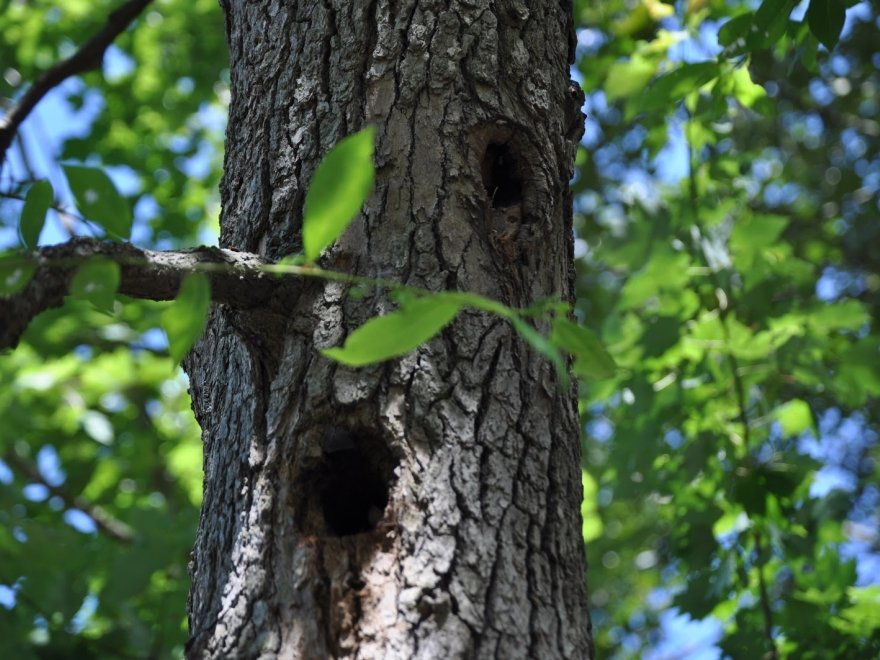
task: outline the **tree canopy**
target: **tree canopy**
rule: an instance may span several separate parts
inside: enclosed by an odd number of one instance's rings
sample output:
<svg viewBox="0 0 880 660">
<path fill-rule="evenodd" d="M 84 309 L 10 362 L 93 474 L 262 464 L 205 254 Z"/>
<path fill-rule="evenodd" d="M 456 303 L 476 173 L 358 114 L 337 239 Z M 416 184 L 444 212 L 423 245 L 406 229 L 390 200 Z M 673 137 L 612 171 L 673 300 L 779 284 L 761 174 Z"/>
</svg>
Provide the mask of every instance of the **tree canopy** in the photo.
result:
<svg viewBox="0 0 880 660">
<path fill-rule="evenodd" d="M 601 657 L 869 657 L 880 653 L 880 496 L 877 479 L 880 378 L 880 212 L 879 15 L 873 3 L 852 1 L 624 0 L 577 2 L 573 10 L 578 36 L 573 74 L 585 92 L 586 129 L 573 181 L 578 290 L 574 325 L 549 301 L 529 314 L 558 313 L 551 334 L 538 336 L 512 311 L 458 292 L 423 298 L 401 290 L 402 317 L 384 317 L 343 348 L 352 360 L 386 357 L 376 343 L 390 331 L 422 321 L 426 339 L 466 305 L 508 316 L 547 355 L 573 354 L 583 418 L 584 533 L 595 634 Z M 110 260 L 92 259 L 78 270 L 63 306 L 37 316 L 15 349 L 0 356 L 0 651 L 11 656 L 180 656 L 186 639 L 187 562 L 201 501 L 201 445 L 178 361 L 197 333 L 208 300 L 197 279 L 186 280 L 175 302 L 138 301 L 118 294 L 119 271 Z M 142 248 L 169 249 L 213 242 L 216 233 L 228 75 L 222 11 L 214 0 L 150 3 L 110 45 L 101 65 L 55 87 L 17 131 L 0 175 L 0 295 L 13 296 L 32 274 L 21 262 L 21 251 L 79 235 L 129 239 Z M 0 0 L 0 99 L 12 108 L 35 80 L 98 33 L 119 2 L 24 2 Z M 310 238 L 304 258 L 311 262 L 342 228 Z M 350 212 L 323 208 L 319 200 L 310 207 L 316 216 Z M 343 178 L 356 191 L 368 185 L 353 172 Z"/>
</svg>

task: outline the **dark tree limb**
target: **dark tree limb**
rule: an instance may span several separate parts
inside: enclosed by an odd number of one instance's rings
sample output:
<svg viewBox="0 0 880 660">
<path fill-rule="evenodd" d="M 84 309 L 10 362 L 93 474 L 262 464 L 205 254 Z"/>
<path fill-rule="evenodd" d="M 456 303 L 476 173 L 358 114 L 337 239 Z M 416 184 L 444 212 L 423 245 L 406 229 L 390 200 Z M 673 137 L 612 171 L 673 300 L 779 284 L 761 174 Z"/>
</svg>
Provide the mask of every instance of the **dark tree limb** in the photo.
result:
<svg viewBox="0 0 880 660">
<path fill-rule="evenodd" d="M 22 257 L 22 263 L 36 265 L 36 270 L 29 282 L 19 293 L 7 298 L 0 297 L 0 349 L 14 348 L 32 319 L 42 312 L 61 305 L 77 268 L 93 257 L 102 257 L 118 263 L 121 271 L 119 293 L 136 298 L 160 301 L 174 299 L 184 276 L 194 272 L 205 272 L 211 280 L 212 301 L 243 310 L 259 309 L 285 315 L 305 287 L 301 278 L 274 276 L 262 270 L 270 264 L 254 254 L 212 247 L 204 247 L 164 252 L 141 249 L 129 244 L 85 238 L 77 238 L 63 244 L 41 248 Z"/>
<path fill-rule="evenodd" d="M 105 51 L 118 35 L 123 32 L 151 0 L 130 0 L 109 15 L 105 26 L 70 57 L 56 64 L 34 82 L 20 100 L 0 120 L 0 168 L 3 165 L 6 153 L 16 133 L 18 128 L 45 94 L 69 77 L 97 68 L 101 65 Z"/>
</svg>

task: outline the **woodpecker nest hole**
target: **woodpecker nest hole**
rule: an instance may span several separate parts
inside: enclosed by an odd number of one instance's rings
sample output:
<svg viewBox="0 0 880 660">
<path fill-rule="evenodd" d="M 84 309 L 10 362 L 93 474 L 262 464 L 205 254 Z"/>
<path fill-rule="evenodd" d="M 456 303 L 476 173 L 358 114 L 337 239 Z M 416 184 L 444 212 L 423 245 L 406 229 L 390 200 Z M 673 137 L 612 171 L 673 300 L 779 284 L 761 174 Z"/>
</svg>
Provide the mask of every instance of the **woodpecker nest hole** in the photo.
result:
<svg viewBox="0 0 880 660">
<path fill-rule="evenodd" d="M 320 458 L 311 466 L 303 470 L 297 481 L 294 509 L 298 514 L 300 532 L 307 536 L 328 537 L 342 537 L 373 532 L 385 518 L 396 462 L 386 444 L 379 439 L 360 430 L 332 427 L 325 432 Z"/>
<path fill-rule="evenodd" d="M 503 142 L 489 141 L 481 161 L 481 170 L 482 182 L 492 209 L 500 209 L 510 207 L 520 203 L 523 196 L 523 183 L 518 171 L 519 167 L 513 148 L 509 142 Z"/>
</svg>

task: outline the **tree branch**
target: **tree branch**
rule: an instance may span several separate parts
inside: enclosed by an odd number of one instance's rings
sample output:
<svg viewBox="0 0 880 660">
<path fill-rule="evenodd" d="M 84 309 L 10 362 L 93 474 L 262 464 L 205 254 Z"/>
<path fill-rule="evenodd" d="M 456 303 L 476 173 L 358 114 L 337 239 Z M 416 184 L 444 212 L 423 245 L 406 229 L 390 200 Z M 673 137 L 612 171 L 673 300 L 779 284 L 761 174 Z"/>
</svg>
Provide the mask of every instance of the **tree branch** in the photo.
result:
<svg viewBox="0 0 880 660">
<path fill-rule="evenodd" d="M 83 45 L 71 57 L 56 64 L 42 75 L 0 121 L 0 168 L 3 165 L 6 153 L 18 128 L 45 94 L 69 77 L 97 68 L 101 65 L 105 51 L 115 38 L 126 29 L 133 19 L 139 15 L 144 8 L 152 0 L 129 0 L 124 5 L 111 12 L 104 27 Z"/>
<path fill-rule="evenodd" d="M 114 540 L 124 543 L 131 543 L 134 538 L 134 532 L 128 525 L 109 514 L 100 506 L 92 503 L 79 495 L 72 495 L 63 488 L 49 484 L 35 465 L 19 457 L 13 451 L 9 451 L 3 457 L 4 461 L 25 475 L 28 479 L 41 484 L 48 489 L 51 494 L 60 498 L 68 508 L 74 508 L 80 510 L 91 518 L 98 529 Z"/>
<path fill-rule="evenodd" d="M 161 301 L 175 298 L 184 276 L 197 271 L 207 273 L 210 279 L 213 301 L 244 310 L 261 308 L 265 311 L 288 314 L 294 301 L 302 292 L 305 286 L 300 278 L 273 276 L 262 270 L 270 264 L 257 255 L 212 247 L 206 247 L 164 252 L 141 249 L 129 244 L 104 241 L 88 238 L 76 238 L 66 243 L 42 248 L 22 257 L 22 266 L 36 265 L 36 271 L 30 281 L 19 293 L 7 298 L 0 298 L 0 349 L 14 348 L 32 319 L 45 310 L 61 305 L 77 268 L 90 258 L 99 256 L 116 262 L 121 267 L 119 293 L 136 298 Z"/>
</svg>

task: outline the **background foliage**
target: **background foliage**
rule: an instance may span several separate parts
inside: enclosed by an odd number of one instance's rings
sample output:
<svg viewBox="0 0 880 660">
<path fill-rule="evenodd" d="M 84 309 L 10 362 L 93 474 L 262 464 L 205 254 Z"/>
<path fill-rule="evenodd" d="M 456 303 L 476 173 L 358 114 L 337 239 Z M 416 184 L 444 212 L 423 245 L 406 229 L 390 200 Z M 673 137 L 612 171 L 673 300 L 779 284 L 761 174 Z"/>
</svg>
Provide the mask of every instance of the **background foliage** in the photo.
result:
<svg viewBox="0 0 880 660">
<path fill-rule="evenodd" d="M 604 341 L 619 366 L 612 376 L 583 382 L 585 521 L 594 626 L 601 657 L 758 657 L 769 651 L 787 657 L 869 657 L 880 652 L 880 549 L 877 481 L 880 278 L 878 199 L 880 160 L 878 14 L 872 3 L 709 0 L 576 2 L 579 59 L 574 69 L 587 94 L 587 129 L 575 174 L 579 318 Z M 163 305 L 84 294 L 36 320 L 15 352 L 0 357 L 0 654 L 11 657 L 178 656 L 185 641 L 186 564 L 201 496 L 200 444 L 185 388 L 160 328 Z M 103 231 L 77 188 L 75 165 L 110 174 L 114 189 L 104 197 L 130 211 L 132 226 L 106 227 L 145 246 L 174 247 L 212 240 L 217 228 L 217 192 L 228 77 L 221 11 L 214 0 L 156 1 L 114 47 L 101 70 L 65 84 L 25 126 L 0 177 L 0 243 L 11 248 L 37 239 L 22 215 L 24 197 L 47 198 L 35 180 L 50 181 L 53 207 L 41 242 Z M 95 32 L 116 2 L 0 2 L 0 98 L 14 99 L 32 79 Z"/>
<path fill-rule="evenodd" d="M 164 305 L 121 299 L 99 308 L 81 296 L 39 317 L 15 352 L 0 357 L 0 586 L 0 657 L 167 657 L 182 654 L 186 633 L 187 564 L 201 501 L 201 444 L 183 376 L 170 356 L 160 327 Z M 132 222 L 131 236 L 138 245 L 172 248 L 212 240 L 217 230 L 218 193 L 228 74 L 222 13 L 215 0 L 154 1 L 133 27 L 114 43 L 102 69 L 62 85 L 25 124 L 0 177 L 0 243 L 16 246 L 21 201 L 32 179 L 49 179 L 55 198 L 41 241 L 60 241 L 73 234 L 101 235 L 100 227 L 79 217 L 102 220 L 75 204 L 75 183 L 58 163 L 92 166 L 110 174 Z M 13 99 L 38 75 L 100 29 L 116 1 L 0 1 L 0 98 Z M 115 537 L 94 520 L 102 516 L 128 533 Z M 127 235 L 124 225 L 113 233 Z"/>
<path fill-rule="evenodd" d="M 584 384 L 585 462 L 598 502 L 588 545 L 593 613 L 603 657 L 760 657 L 767 652 L 789 657 L 874 657 L 880 650 L 880 564 L 878 560 L 877 397 L 880 392 L 878 196 L 880 177 L 876 91 L 880 80 L 876 5 L 852 6 L 840 44 L 845 2 L 692 2 L 671 4 L 640 2 L 579 3 L 579 72 L 588 95 L 589 126 L 575 184 L 579 248 L 579 311 L 604 339 L 620 368 L 614 379 Z M 683 625 L 688 618 L 707 620 L 703 625 Z"/>
</svg>

